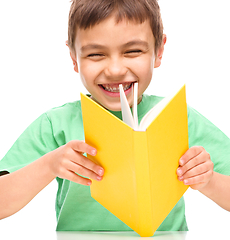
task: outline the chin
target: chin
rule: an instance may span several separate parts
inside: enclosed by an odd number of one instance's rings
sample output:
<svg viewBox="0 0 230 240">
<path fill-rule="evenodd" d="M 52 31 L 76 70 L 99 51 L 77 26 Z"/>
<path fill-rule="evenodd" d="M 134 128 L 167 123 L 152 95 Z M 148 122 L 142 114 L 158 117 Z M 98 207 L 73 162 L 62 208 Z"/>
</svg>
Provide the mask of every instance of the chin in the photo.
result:
<svg viewBox="0 0 230 240">
<path fill-rule="evenodd" d="M 103 104 L 99 103 L 99 104 L 108 110 L 113 111 L 121 111 L 121 102 L 119 101 L 120 102 L 115 102 L 105 103 Z M 128 100 L 130 108 L 132 107 L 132 101 L 130 101 Z"/>
<path fill-rule="evenodd" d="M 121 111 L 121 104 L 120 99 L 115 101 L 109 101 L 107 100 L 108 101 L 101 100 L 100 102 L 98 98 L 98 100 L 94 98 L 91 98 L 103 107 L 108 110 L 113 111 Z M 129 102 L 129 106 L 132 106 L 132 103 Z"/>
<path fill-rule="evenodd" d="M 120 103 L 119 104 L 115 104 L 105 105 L 101 105 L 108 110 L 113 111 L 121 111 L 121 104 Z"/>
</svg>

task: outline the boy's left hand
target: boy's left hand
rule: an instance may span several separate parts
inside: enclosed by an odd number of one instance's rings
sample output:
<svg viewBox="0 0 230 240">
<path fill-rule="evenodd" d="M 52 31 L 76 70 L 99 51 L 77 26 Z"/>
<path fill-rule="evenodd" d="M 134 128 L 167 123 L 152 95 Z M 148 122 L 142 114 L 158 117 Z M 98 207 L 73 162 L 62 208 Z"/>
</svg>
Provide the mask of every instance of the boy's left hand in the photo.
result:
<svg viewBox="0 0 230 240">
<path fill-rule="evenodd" d="M 210 156 L 203 147 L 198 146 L 194 146 L 187 150 L 185 154 L 183 155 L 179 161 L 180 166 L 178 167 L 177 172 L 178 178 L 179 180 L 184 182 L 185 185 L 190 185 L 191 188 L 196 190 L 200 190 L 206 186 L 209 182 L 211 179 L 213 175 L 213 169 L 214 165 L 210 158 Z"/>
</svg>

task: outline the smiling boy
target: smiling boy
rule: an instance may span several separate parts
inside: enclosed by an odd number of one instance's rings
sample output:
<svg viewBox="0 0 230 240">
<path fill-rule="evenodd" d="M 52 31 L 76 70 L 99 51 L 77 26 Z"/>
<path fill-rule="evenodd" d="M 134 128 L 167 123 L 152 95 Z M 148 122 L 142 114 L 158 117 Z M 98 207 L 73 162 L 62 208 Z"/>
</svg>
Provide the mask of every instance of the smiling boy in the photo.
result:
<svg viewBox="0 0 230 240">
<path fill-rule="evenodd" d="M 155 57 L 155 41 L 150 25 L 149 19 L 139 24 L 131 21 L 123 20 L 116 24 L 116 17 L 114 13 L 112 16 L 91 28 L 85 29 L 78 29 L 74 45 L 75 49 L 74 53 L 71 49 L 71 54 L 75 67 L 75 71 L 78 72 L 78 65 L 82 80 L 82 81 L 87 90 L 91 93 L 93 99 L 106 108 L 115 111 L 121 110 L 119 92 L 119 83 L 122 83 L 130 106 L 132 103 L 132 93 L 131 89 L 134 82 L 138 82 L 139 86 L 139 102 L 141 99 L 142 95 L 148 86 L 152 78 L 153 68 L 160 65 L 160 55 Z M 156 49 L 156 53 L 162 54 L 163 50 Z M 163 45 L 158 47 L 163 49 Z"/>
<path fill-rule="evenodd" d="M 50 110 L 42 115 L 30 125 L 0 162 L 0 171 L 9 172 L 0 178 L 0 219 L 8 217 L 21 209 L 40 191 L 56 178 L 59 185 L 56 202 L 56 207 L 58 223 L 57 230 L 115 230 L 120 231 L 132 230 L 119 220 L 90 197 L 89 185 L 92 179 L 103 181 L 104 170 L 82 154 L 97 155 L 97 150 L 85 143 L 81 112 L 80 102 L 76 101 Z M 156 0 L 74 0 L 71 6 L 69 18 L 69 31 L 68 44 L 75 71 L 80 74 L 82 82 L 94 100 L 117 116 L 121 118 L 118 85 L 123 84 L 128 101 L 132 105 L 131 91 L 134 82 L 138 82 L 139 101 L 138 112 L 140 118 L 162 98 L 154 96 L 148 96 L 144 93 L 152 78 L 153 69 L 160 66 L 166 40 L 163 30 L 159 7 Z M 190 149 L 180 159 L 178 171 L 178 179 L 193 188 L 198 190 L 224 208 L 230 211 L 230 177 L 225 175 L 230 175 L 230 140 L 217 128 L 193 109 L 188 106 L 189 136 Z M 184 209 L 184 202 L 182 198 L 157 230 L 187 230 Z"/>
</svg>

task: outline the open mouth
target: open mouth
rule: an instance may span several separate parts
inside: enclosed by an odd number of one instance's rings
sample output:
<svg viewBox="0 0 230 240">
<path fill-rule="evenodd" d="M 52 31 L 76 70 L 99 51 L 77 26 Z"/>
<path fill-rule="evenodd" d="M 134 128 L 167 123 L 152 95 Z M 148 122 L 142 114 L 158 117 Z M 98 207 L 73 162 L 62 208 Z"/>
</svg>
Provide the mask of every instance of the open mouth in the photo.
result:
<svg viewBox="0 0 230 240">
<path fill-rule="evenodd" d="M 119 84 L 101 84 L 100 86 L 106 91 L 113 93 L 119 93 L 119 86 L 120 82 Z M 124 91 L 125 91 L 131 88 L 134 82 L 130 82 L 126 83 L 122 83 Z"/>
</svg>

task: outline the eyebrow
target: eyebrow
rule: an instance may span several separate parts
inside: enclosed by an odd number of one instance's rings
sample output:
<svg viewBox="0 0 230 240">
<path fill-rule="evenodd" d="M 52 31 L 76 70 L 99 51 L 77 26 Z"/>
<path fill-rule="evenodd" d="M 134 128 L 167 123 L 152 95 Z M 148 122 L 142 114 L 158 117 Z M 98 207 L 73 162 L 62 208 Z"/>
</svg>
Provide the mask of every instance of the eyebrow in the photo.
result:
<svg viewBox="0 0 230 240">
<path fill-rule="evenodd" d="M 123 44 L 121 48 L 125 48 L 130 47 L 136 45 L 140 45 L 148 49 L 149 48 L 149 44 L 145 41 L 139 40 L 135 40 L 128 42 L 124 44 Z M 83 52 L 88 50 L 97 49 L 104 49 L 108 48 L 104 46 L 99 44 L 90 44 L 86 45 L 82 47 L 81 47 L 80 51 Z"/>
<path fill-rule="evenodd" d="M 81 47 L 80 51 L 83 52 L 87 50 L 98 49 L 106 49 L 106 47 L 102 45 L 96 44 L 90 44 L 86 45 L 82 47 Z"/>
<path fill-rule="evenodd" d="M 122 46 L 123 48 L 130 47 L 134 45 L 140 45 L 146 48 L 149 48 L 149 44 L 145 41 L 139 40 L 135 40 L 128 42 Z"/>
</svg>

